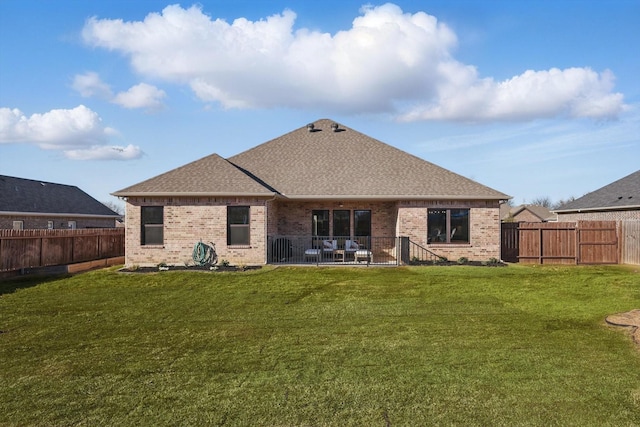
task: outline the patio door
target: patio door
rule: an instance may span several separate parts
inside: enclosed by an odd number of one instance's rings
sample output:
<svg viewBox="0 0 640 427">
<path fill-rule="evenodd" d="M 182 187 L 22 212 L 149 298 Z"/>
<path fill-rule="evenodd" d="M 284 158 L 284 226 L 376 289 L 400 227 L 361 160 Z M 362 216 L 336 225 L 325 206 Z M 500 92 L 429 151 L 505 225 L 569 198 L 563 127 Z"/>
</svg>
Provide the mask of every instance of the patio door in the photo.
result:
<svg viewBox="0 0 640 427">
<path fill-rule="evenodd" d="M 320 237 L 329 238 L 329 210 L 312 210 L 312 235 L 315 237 Z"/>
<path fill-rule="evenodd" d="M 350 238 L 350 210 L 333 210 L 333 238 Z"/>
<path fill-rule="evenodd" d="M 371 246 L 371 210 L 354 210 L 354 237 L 360 244 L 370 248 Z"/>
</svg>

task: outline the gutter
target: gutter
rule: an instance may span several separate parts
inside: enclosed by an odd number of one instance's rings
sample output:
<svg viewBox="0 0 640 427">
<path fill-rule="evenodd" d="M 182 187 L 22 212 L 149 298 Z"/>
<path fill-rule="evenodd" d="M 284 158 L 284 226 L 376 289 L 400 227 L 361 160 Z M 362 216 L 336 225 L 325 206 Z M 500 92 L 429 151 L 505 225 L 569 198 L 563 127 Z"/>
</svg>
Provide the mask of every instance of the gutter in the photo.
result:
<svg viewBox="0 0 640 427">
<path fill-rule="evenodd" d="M 511 197 L 505 195 L 504 197 L 487 197 L 463 195 L 459 196 L 449 195 L 365 195 L 330 195 L 325 196 L 317 195 L 302 195 L 288 196 L 284 194 L 282 195 L 291 200 L 366 200 L 383 200 L 387 201 L 406 200 L 494 200 L 498 201 L 507 200 Z"/>
<path fill-rule="evenodd" d="M 493 196 L 489 197 L 466 195 L 293 195 L 293 196 L 277 193 L 229 193 L 187 192 L 156 192 L 152 193 L 146 192 L 118 192 L 110 194 L 121 198 L 132 197 L 264 197 L 271 197 L 292 200 L 361 200 L 365 201 L 378 200 L 390 201 L 405 200 L 488 200 L 502 201 L 512 198 L 506 195 L 502 197 Z"/>
<path fill-rule="evenodd" d="M 608 207 L 581 208 L 558 210 L 552 210 L 551 213 L 577 213 L 597 211 L 609 211 L 632 210 L 640 210 L 640 205 L 626 205 L 628 206 Z"/>
</svg>

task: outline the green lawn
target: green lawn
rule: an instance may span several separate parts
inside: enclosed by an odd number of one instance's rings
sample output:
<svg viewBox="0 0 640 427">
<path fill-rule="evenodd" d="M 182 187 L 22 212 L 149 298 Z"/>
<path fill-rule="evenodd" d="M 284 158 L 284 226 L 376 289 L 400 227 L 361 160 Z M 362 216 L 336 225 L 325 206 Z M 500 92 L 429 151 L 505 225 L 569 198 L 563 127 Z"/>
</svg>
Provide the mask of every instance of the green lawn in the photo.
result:
<svg viewBox="0 0 640 427">
<path fill-rule="evenodd" d="M 147 274 L 124 274 L 109 269 L 66 277 L 0 282 L 0 426 L 118 425 L 339 426 L 414 426 L 418 425 L 511 426 L 640 426 L 640 353 L 626 330 L 605 324 L 606 315 L 640 308 L 640 267 L 436 267 L 393 268 L 270 268 L 240 273 L 166 272 Z"/>
</svg>

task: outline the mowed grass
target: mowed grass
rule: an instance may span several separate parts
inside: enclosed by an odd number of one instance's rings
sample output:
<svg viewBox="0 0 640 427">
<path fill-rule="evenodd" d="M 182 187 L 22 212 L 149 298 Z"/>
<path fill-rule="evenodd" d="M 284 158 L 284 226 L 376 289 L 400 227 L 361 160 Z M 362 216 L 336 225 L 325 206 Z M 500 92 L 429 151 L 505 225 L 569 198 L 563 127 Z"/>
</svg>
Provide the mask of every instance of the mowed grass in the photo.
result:
<svg viewBox="0 0 640 427">
<path fill-rule="evenodd" d="M 126 425 L 135 426 L 193 425 L 260 426 L 403 426 L 426 425 L 502 426 L 640 426 L 640 353 L 627 330 L 606 325 L 606 315 L 640 308 L 640 267 L 567 267 L 513 266 L 499 268 L 458 267 L 351 268 L 272 268 L 240 273 L 167 272 L 148 274 L 125 274 L 109 269 L 74 276 L 0 283 L 0 426 Z"/>
</svg>

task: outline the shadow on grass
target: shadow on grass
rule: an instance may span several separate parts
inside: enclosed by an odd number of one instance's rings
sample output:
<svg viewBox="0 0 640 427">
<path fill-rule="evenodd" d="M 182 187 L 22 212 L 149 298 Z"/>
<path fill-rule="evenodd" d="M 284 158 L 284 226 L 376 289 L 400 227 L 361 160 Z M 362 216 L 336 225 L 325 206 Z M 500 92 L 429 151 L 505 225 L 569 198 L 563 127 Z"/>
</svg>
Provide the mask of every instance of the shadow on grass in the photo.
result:
<svg viewBox="0 0 640 427">
<path fill-rule="evenodd" d="M 38 275 L 18 277 L 9 279 L 0 280 L 0 296 L 12 293 L 18 290 L 25 289 L 38 286 L 38 285 L 53 281 L 63 279 L 70 276 L 70 274 L 65 274 L 63 275 L 53 275 L 55 276 Z"/>
</svg>

